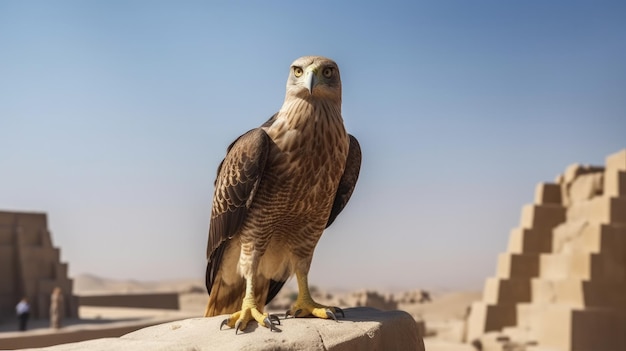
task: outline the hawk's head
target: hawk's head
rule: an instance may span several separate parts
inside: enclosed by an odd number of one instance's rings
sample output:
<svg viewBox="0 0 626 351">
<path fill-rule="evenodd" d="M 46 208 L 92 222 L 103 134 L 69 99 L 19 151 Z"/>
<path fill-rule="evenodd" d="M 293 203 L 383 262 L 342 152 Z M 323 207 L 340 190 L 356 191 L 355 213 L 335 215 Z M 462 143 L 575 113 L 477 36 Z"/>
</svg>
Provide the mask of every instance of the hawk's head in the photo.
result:
<svg viewBox="0 0 626 351">
<path fill-rule="evenodd" d="M 333 60 L 319 56 L 307 56 L 296 59 L 291 65 L 286 87 L 287 93 L 287 97 L 295 97 L 307 100 L 319 98 L 333 100 L 337 102 L 341 102 L 341 83 L 339 70 L 337 65 Z"/>
</svg>

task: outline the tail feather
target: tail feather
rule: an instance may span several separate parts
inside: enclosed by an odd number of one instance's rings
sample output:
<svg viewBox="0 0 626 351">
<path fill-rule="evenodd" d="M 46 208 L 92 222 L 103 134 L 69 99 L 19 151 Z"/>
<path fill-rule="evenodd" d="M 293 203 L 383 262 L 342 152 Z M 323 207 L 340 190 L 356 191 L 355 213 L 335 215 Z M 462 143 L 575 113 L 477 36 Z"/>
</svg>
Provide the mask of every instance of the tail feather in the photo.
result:
<svg viewBox="0 0 626 351">
<path fill-rule="evenodd" d="M 241 309 L 246 289 L 245 279 L 239 280 L 236 284 L 226 285 L 218 275 L 213 286 L 205 312 L 205 317 L 215 316 L 219 315 L 235 313 Z M 264 306 L 268 301 L 268 294 L 270 286 L 270 280 L 258 276 L 256 283 L 255 292 L 254 292 L 257 303 L 257 307 L 260 311 L 264 311 Z"/>
<path fill-rule="evenodd" d="M 245 293 L 245 280 L 242 279 L 236 283 L 231 285 L 225 284 L 219 275 L 214 282 L 205 313 L 205 317 L 215 316 L 225 314 L 230 314 L 234 313 L 240 309 L 242 304 Z"/>
</svg>

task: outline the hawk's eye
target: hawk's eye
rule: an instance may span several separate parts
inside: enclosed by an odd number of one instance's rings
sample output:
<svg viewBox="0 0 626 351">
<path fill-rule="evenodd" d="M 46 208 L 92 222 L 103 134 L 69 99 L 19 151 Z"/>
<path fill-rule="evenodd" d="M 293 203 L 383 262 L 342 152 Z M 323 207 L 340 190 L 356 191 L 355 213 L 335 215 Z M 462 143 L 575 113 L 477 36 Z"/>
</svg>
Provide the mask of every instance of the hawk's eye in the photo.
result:
<svg viewBox="0 0 626 351">
<path fill-rule="evenodd" d="M 322 73 L 324 77 L 329 78 L 333 75 L 333 68 L 329 67 L 323 69 Z"/>
<path fill-rule="evenodd" d="M 303 73 L 303 69 L 300 67 L 294 67 L 293 70 L 294 76 L 298 78 L 299 77 L 301 77 Z"/>
</svg>

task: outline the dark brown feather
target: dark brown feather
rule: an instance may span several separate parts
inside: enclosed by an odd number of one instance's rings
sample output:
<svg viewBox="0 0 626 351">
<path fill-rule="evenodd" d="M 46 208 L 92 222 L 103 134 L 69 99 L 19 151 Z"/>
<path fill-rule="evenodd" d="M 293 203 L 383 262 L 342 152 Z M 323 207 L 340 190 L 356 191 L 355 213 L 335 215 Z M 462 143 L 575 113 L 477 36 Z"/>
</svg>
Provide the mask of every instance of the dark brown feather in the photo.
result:
<svg viewBox="0 0 626 351">
<path fill-rule="evenodd" d="M 220 165 L 215 183 L 215 189 L 209 231 L 207 250 L 206 288 L 210 294 L 218 272 L 227 241 L 231 239 L 238 231 L 246 217 L 248 208 L 253 199 L 264 171 L 269 148 L 270 138 L 262 129 L 256 128 L 242 135 L 229 146 L 226 156 Z"/>
<path fill-rule="evenodd" d="M 360 146 L 355 136 L 349 135 L 350 141 L 348 155 L 345 168 L 337 190 L 326 227 L 329 227 L 346 205 L 350 198 L 353 192 L 357 182 L 360 170 L 362 156 Z"/>
</svg>

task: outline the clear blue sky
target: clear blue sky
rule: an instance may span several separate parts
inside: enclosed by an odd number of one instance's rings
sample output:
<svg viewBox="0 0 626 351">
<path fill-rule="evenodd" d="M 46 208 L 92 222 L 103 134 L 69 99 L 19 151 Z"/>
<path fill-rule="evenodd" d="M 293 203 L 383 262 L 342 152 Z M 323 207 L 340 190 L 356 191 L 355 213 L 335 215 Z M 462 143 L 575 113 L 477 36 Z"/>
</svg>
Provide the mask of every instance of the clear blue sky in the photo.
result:
<svg viewBox="0 0 626 351">
<path fill-rule="evenodd" d="M 350 288 L 481 287 L 486 277 L 494 274 L 497 254 L 505 251 L 510 229 L 518 225 L 522 205 L 532 202 L 535 184 L 551 180 L 571 163 L 603 164 L 606 156 L 626 147 L 626 4 L 618 1 L 451 1 L 358 3 L 345 1 L 292 2 L 112 1 L 0 1 L 0 209 L 48 212 L 54 244 L 62 248 L 62 260 L 69 263 L 71 275 L 87 272 L 113 278 L 154 279 L 204 277 L 206 239 L 215 171 L 229 143 L 240 134 L 259 125 L 281 107 L 289 65 L 296 57 L 313 54 L 335 58 L 342 72 L 344 120 L 350 132 L 360 140 L 364 155 L 360 181 L 349 205 L 322 238 L 315 255 L 310 281 L 317 286 Z"/>
</svg>

